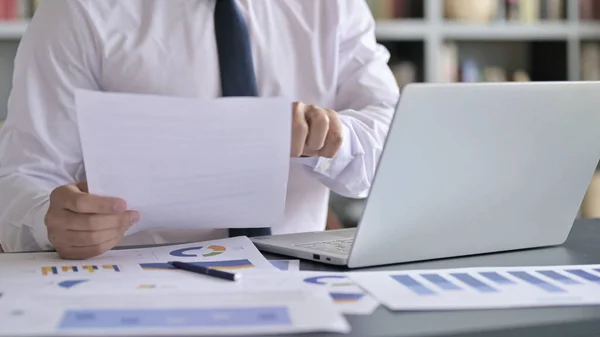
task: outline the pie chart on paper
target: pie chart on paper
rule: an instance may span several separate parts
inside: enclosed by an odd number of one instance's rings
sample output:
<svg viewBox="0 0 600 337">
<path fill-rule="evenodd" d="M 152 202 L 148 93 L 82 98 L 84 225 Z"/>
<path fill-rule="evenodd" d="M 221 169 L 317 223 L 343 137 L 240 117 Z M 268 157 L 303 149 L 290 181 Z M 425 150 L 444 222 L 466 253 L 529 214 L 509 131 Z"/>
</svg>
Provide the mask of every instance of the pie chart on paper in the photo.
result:
<svg viewBox="0 0 600 337">
<path fill-rule="evenodd" d="M 223 246 L 215 245 L 211 245 L 207 247 L 202 246 L 188 247 L 172 251 L 170 254 L 171 256 L 180 257 L 210 257 L 217 256 L 225 252 L 226 248 Z"/>
</svg>

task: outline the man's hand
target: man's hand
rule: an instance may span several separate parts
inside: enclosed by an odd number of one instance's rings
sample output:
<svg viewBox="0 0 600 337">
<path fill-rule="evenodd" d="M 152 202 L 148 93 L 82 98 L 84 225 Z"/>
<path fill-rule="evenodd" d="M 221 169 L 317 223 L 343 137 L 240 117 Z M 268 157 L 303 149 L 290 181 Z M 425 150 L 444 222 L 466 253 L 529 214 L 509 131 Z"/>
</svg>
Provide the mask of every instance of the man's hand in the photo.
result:
<svg viewBox="0 0 600 337">
<path fill-rule="evenodd" d="M 309 157 L 318 156 L 328 158 L 334 158 L 343 143 L 343 134 L 342 125 L 337 112 L 329 109 L 325 109 L 312 105 L 306 105 L 296 101 L 293 105 L 293 122 L 292 133 L 291 156 L 296 157 L 305 156 Z"/>
<path fill-rule="evenodd" d="M 140 214 L 134 211 L 127 211 L 127 206 L 125 200 L 97 196 L 87 193 L 87 183 L 81 183 L 76 185 L 67 185 L 56 188 L 51 194 L 49 208 L 45 218 L 45 223 L 48 230 L 48 238 L 61 257 L 67 259 L 82 260 L 100 255 L 117 245 L 122 238 L 127 229 L 139 220 Z"/>
</svg>

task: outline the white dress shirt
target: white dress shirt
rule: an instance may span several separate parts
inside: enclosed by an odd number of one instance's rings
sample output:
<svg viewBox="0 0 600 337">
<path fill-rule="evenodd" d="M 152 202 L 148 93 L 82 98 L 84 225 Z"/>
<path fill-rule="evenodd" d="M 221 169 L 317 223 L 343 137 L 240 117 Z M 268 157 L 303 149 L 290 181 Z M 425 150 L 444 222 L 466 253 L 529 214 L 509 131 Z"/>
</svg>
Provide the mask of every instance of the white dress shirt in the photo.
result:
<svg viewBox="0 0 600 337">
<path fill-rule="evenodd" d="M 7 121 L 0 131 L 0 243 L 5 251 L 52 250 L 44 222 L 51 190 L 59 186 L 85 180 L 73 97 L 74 89 L 79 88 L 112 92 L 145 93 L 184 97 L 215 98 L 220 96 L 219 71 L 213 24 L 214 0 L 55 0 L 42 1 L 20 44 L 15 63 L 13 89 L 9 100 Z M 314 158 L 292 159 L 284 221 L 272 229 L 274 234 L 324 230 L 330 190 L 347 197 L 360 198 L 367 196 L 399 94 L 396 82 L 387 64 L 390 53 L 375 42 L 373 19 L 364 0 L 237 0 L 250 29 L 255 68 L 260 96 L 281 96 L 338 111 L 343 123 L 345 139 L 342 148 L 334 159 Z M 125 238 L 119 245 L 187 242 L 227 237 L 226 229 L 179 230 L 173 226 L 162 229 L 140 232 Z"/>
</svg>

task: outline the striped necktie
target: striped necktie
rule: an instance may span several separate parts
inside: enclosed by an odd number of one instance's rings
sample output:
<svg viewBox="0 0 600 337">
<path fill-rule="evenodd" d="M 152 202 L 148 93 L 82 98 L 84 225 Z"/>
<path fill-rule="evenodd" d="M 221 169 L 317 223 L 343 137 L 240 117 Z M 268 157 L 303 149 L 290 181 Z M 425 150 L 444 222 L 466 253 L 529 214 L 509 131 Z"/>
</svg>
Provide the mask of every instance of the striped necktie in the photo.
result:
<svg viewBox="0 0 600 337">
<path fill-rule="evenodd" d="M 258 90 L 254 71 L 250 39 L 247 26 L 243 16 L 234 0 L 217 0 L 214 15 L 215 34 L 219 59 L 221 87 L 223 97 L 242 96 L 258 96 Z M 229 230 L 229 237 L 244 236 L 252 237 L 259 236 L 263 236 L 272 234 L 270 228 L 233 228 Z M 269 205 L 265 205 L 266 210 Z"/>
</svg>

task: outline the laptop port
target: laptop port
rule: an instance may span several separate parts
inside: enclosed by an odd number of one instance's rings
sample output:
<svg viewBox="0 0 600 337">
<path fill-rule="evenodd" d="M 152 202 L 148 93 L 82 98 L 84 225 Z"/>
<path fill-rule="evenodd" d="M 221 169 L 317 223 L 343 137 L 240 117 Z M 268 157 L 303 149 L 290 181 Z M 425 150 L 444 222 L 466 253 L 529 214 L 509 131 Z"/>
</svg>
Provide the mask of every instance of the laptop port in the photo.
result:
<svg viewBox="0 0 600 337">
<path fill-rule="evenodd" d="M 317 254 L 313 254 L 313 259 L 318 260 L 320 260 L 320 255 Z"/>
</svg>

